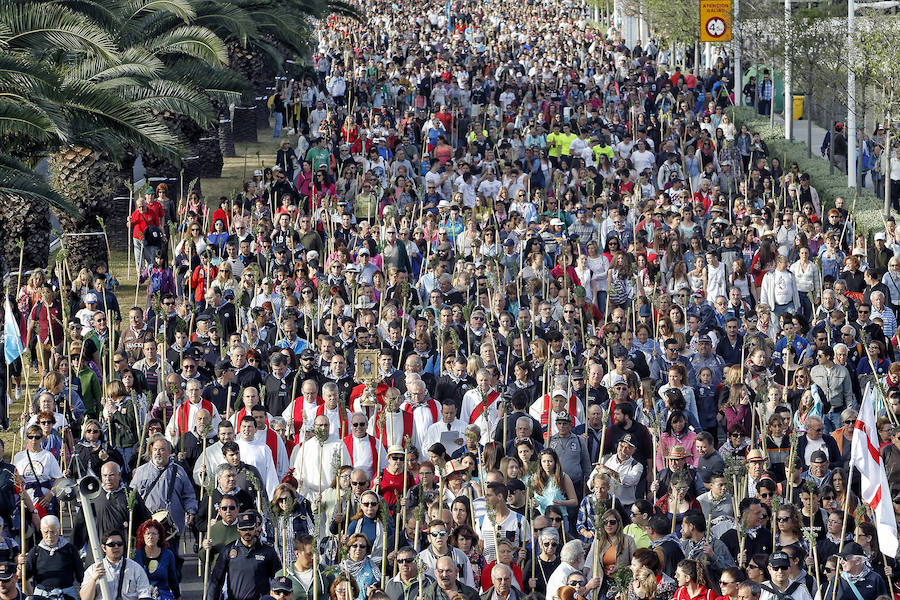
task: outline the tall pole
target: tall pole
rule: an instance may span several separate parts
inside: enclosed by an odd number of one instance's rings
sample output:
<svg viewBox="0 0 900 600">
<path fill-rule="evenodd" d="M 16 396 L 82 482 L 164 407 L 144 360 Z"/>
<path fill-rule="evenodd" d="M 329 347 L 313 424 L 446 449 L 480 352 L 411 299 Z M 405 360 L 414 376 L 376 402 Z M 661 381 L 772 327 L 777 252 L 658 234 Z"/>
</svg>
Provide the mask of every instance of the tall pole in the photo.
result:
<svg viewBox="0 0 900 600">
<path fill-rule="evenodd" d="M 784 79 L 784 109 L 783 113 L 785 122 L 784 129 L 785 139 L 792 140 L 793 120 L 792 81 L 791 54 L 791 0 L 784 0 L 785 38 Z"/>
<path fill-rule="evenodd" d="M 849 63 L 847 71 L 847 120 L 845 129 L 847 138 L 847 184 L 849 188 L 857 188 L 857 141 L 856 118 L 856 85 L 854 67 L 855 8 L 855 0 L 848 0 L 848 41 Z"/>
<path fill-rule="evenodd" d="M 732 40 L 734 59 L 734 82 L 733 86 L 734 102 L 735 106 L 742 107 L 743 95 L 742 90 L 743 86 L 742 79 L 742 66 L 741 62 L 742 56 L 740 22 L 740 0 L 734 0 L 733 5 Z"/>
</svg>

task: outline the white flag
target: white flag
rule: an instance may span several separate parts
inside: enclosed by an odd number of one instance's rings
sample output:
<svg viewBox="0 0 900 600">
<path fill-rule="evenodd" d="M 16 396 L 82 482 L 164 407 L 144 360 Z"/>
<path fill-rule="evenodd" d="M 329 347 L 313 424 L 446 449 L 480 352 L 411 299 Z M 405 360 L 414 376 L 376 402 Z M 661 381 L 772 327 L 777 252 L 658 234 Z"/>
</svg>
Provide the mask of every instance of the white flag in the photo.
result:
<svg viewBox="0 0 900 600">
<path fill-rule="evenodd" d="M 23 346 L 21 340 L 19 327 L 15 319 L 9 299 L 6 298 L 4 308 L 5 312 L 4 317 L 4 356 L 6 364 L 10 364 L 23 354 Z"/>
<path fill-rule="evenodd" d="M 854 427 L 851 451 L 851 465 L 857 469 L 860 479 L 862 500 L 868 504 L 874 511 L 879 544 L 881 550 L 886 556 L 895 557 L 898 550 L 898 536 L 890 489 L 880 453 L 873 399 L 873 394 L 869 393 L 864 396 L 857 420 Z"/>
</svg>

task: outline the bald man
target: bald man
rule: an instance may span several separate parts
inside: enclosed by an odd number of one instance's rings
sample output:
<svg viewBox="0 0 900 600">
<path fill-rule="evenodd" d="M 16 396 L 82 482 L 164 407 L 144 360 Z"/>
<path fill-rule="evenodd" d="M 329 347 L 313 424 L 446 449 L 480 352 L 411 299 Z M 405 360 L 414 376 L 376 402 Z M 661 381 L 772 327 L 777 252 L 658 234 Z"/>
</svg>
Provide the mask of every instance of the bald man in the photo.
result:
<svg viewBox="0 0 900 600">
<path fill-rule="evenodd" d="M 133 511 L 128 506 L 127 496 L 128 488 L 122 481 L 120 466 L 116 462 L 109 461 L 102 466 L 100 475 L 102 492 L 91 504 L 97 526 L 98 532 L 116 530 L 128 531 L 130 514 L 133 531 L 137 531 L 138 526 L 151 516 L 139 494 L 135 495 L 136 502 Z M 77 548 L 81 548 L 87 541 L 87 531 L 84 519 L 84 506 L 77 505 L 74 517 L 74 531 L 73 542 Z M 90 557 L 90 545 L 88 545 L 88 552 Z"/>
</svg>

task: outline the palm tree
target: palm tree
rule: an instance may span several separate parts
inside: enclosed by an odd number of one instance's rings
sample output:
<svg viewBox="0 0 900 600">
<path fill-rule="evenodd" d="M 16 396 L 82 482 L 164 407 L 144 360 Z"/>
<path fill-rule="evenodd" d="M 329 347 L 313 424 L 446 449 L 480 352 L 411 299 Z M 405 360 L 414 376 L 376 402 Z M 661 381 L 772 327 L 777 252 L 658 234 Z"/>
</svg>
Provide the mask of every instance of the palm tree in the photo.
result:
<svg viewBox="0 0 900 600">
<path fill-rule="evenodd" d="M 77 143 L 119 150 L 123 138 L 176 156 L 179 149 L 177 140 L 162 124 L 128 104 L 117 94 L 93 82 L 71 77 L 69 69 L 85 56 L 110 61 L 118 60 L 114 40 L 90 19 L 62 5 L 32 3 L 21 0 L 0 0 L 0 155 L 0 180 L 10 185 L 0 192 L 0 229 L 3 235 L 6 265 L 18 263 L 18 251 L 11 252 L 11 245 L 21 238 L 25 243 L 25 267 L 45 266 L 47 262 L 48 209 L 51 205 L 63 214 L 79 215 L 69 202 L 62 201 L 62 195 L 49 189 L 29 167 L 33 167 L 55 146 Z"/>
</svg>

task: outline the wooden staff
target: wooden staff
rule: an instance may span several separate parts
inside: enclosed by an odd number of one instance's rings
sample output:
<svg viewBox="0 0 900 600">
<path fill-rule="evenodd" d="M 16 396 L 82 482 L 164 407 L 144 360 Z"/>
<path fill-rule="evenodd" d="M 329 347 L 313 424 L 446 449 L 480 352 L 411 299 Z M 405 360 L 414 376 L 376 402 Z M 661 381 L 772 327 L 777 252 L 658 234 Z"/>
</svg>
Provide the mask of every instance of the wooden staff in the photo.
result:
<svg viewBox="0 0 900 600">
<path fill-rule="evenodd" d="M 21 551 L 24 555 L 27 551 L 26 542 L 25 506 L 24 497 L 26 491 L 25 486 L 24 477 L 21 477 L 20 482 L 20 544 Z M 27 581 L 25 564 L 21 564 L 21 574 L 23 587 L 25 586 Z M 28 452 L 27 446 L 24 451 Z"/>
<path fill-rule="evenodd" d="M 206 598 L 206 594 L 208 589 L 210 556 L 212 548 L 206 550 L 204 558 L 203 579 L 203 598 Z M 213 504 L 211 495 L 209 495 L 209 500 L 207 510 L 207 527 L 210 527 L 209 523 L 212 518 L 212 508 Z M 204 477 L 204 487 L 205 487 L 206 480 Z M 206 539 L 210 539 L 208 535 Z M 315 573 L 315 568 L 313 572 Z"/>
</svg>

